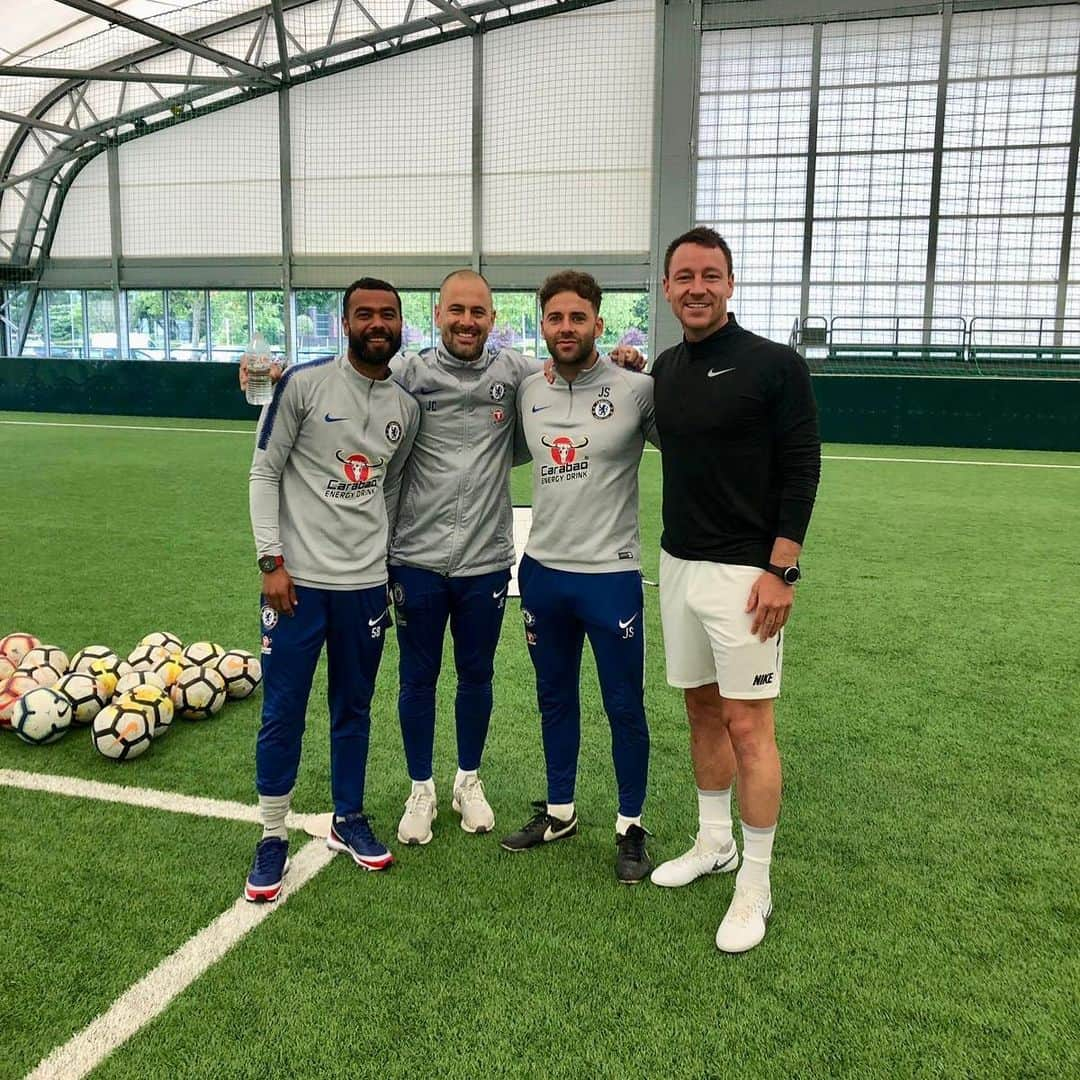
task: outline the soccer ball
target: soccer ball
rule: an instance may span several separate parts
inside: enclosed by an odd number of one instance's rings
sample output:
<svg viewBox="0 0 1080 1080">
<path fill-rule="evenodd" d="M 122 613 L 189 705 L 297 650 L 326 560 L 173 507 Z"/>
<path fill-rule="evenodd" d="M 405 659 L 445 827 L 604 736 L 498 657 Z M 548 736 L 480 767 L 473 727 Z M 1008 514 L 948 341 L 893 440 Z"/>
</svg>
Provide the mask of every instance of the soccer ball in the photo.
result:
<svg viewBox="0 0 1080 1080">
<path fill-rule="evenodd" d="M 13 675 L 0 682 L 0 727 L 7 728 L 12 727 L 12 718 L 15 706 L 22 696 L 38 687 L 38 683 L 21 672 L 17 671 Z"/>
<path fill-rule="evenodd" d="M 62 694 L 72 703 L 72 723 L 78 725 L 88 725 L 102 708 L 107 704 L 107 700 L 98 681 L 91 675 L 80 672 L 69 672 L 62 677 L 53 689 Z"/>
<path fill-rule="evenodd" d="M 183 646 L 182 641 L 175 635 L 168 632 L 160 631 L 156 632 L 152 632 L 144 636 L 138 644 L 145 645 L 155 646 L 163 648 L 169 653 L 178 652 L 182 650 Z"/>
<path fill-rule="evenodd" d="M 56 678 L 50 682 L 41 684 L 52 686 L 69 668 L 69 659 L 66 653 L 57 646 L 47 645 L 39 645 L 25 654 L 18 668 L 28 671 L 33 671 L 40 668 L 49 668 L 56 673 Z"/>
<path fill-rule="evenodd" d="M 133 669 L 130 664 L 114 655 L 92 661 L 89 668 L 89 673 L 101 682 L 109 697 L 113 695 L 117 681 L 124 675 L 131 673 Z"/>
<path fill-rule="evenodd" d="M 224 680 L 228 697 L 232 699 L 242 699 L 252 694 L 261 681 L 262 677 L 261 663 L 254 655 L 243 650 L 235 649 L 228 651 L 218 658 L 215 667 Z"/>
<path fill-rule="evenodd" d="M 144 685 L 131 690 L 119 703 L 136 705 L 144 711 L 150 720 L 152 737 L 156 738 L 164 734 L 170 728 L 174 715 L 174 705 L 167 692 L 152 685 Z"/>
<path fill-rule="evenodd" d="M 0 653 L 16 668 L 21 667 L 23 658 L 27 653 L 41 644 L 40 640 L 33 635 L 18 632 L 7 635 L 0 640 Z"/>
<path fill-rule="evenodd" d="M 38 686 L 52 688 L 66 671 L 62 668 L 58 668 L 50 663 L 39 663 L 31 667 L 27 666 L 17 668 L 15 674 L 21 674 L 33 679 Z"/>
<path fill-rule="evenodd" d="M 171 688 L 170 693 L 177 712 L 184 718 L 192 720 L 202 720 L 220 711 L 226 701 L 226 688 L 224 678 L 215 670 L 208 667 L 192 667 L 184 670 Z"/>
<path fill-rule="evenodd" d="M 144 670 L 151 670 L 157 662 L 168 657 L 168 652 L 164 647 L 153 645 L 138 645 L 129 655 L 127 659 L 129 664 L 137 671 Z"/>
<path fill-rule="evenodd" d="M 16 670 L 16 666 L 4 655 L 0 653 L 0 680 L 8 678 Z"/>
<path fill-rule="evenodd" d="M 117 656 L 113 650 L 106 646 L 100 645 L 90 645 L 78 651 L 71 659 L 69 670 L 73 672 L 89 673 L 91 665 L 95 660 L 116 660 Z"/>
<path fill-rule="evenodd" d="M 23 740 L 34 745 L 42 745 L 57 741 L 66 733 L 71 724 L 73 708 L 67 697 L 50 688 L 38 687 L 21 697 L 15 706 L 12 718 L 12 726 Z"/>
<path fill-rule="evenodd" d="M 152 739 L 151 720 L 141 705 L 128 702 L 116 702 L 105 707 L 95 716 L 91 726 L 91 737 L 95 749 L 104 756 L 117 760 L 128 760 L 144 753 L 149 747 Z"/>
<path fill-rule="evenodd" d="M 209 642 L 194 642 L 182 650 L 182 654 L 188 664 L 199 666 L 206 665 L 223 654 L 225 650 L 220 645 Z"/>
<path fill-rule="evenodd" d="M 164 691 L 166 689 L 164 681 L 161 676 L 152 671 L 136 670 L 123 675 L 117 682 L 113 694 L 114 699 L 121 697 L 142 686 L 150 686 Z"/>
<path fill-rule="evenodd" d="M 160 677 L 167 688 L 172 686 L 185 668 L 180 654 L 173 654 L 160 660 L 151 668 L 152 672 Z"/>
</svg>

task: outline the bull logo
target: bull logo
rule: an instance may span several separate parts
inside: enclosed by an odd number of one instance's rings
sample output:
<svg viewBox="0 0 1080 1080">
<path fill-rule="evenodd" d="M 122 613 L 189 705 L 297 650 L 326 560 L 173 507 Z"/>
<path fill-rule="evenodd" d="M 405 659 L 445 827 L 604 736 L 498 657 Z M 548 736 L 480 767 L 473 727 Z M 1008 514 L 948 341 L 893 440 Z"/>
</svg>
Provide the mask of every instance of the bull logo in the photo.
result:
<svg viewBox="0 0 1080 1080">
<path fill-rule="evenodd" d="M 356 453 L 346 456 L 343 450 L 337 450 L 336 455 L 337 459 L 343 464 L 343 472 L 346 479 L 351 483 L 364 483 L 370 478 L 372 473 L 384 464 L 384 458 L 371 458 L 361 453 Z"/>
<path fill-rule="evenodd" d="M 576 460 L 576 451 L 586 447 L 589 441 L 586 435 L 581 442 L 575 442 L 567 436 L 560 436 L 553 440 L 549 440 L 546 436 L 541 436 L 541 442 L 545 447 L 549 448 L 553 462 L 557 465 L 570 465 Z"/>
</svg>

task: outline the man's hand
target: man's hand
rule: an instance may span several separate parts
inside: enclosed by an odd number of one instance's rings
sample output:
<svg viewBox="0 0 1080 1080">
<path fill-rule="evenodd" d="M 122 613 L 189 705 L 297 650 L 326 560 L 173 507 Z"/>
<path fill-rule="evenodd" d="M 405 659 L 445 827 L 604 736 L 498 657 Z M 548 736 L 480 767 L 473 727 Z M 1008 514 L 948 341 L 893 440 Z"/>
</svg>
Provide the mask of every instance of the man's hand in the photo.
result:
<svg viewBox="0 0 1080 1080">
<path fill-rule="evenodd" d="M 775 575 L 767 571 L 757 578 L 751 589 L 745 611 L 754 614 L 751 630 L 763 642 L 776 635 L 788 621 L 793 603 L 795 590 L 794 586 L 788 585 Z"/>
<path fill-rule="evenodd" d="M 292 616 L 298 600 L 293 581 L 284 566 L 280 566 L 270 573 L 262 573 L 262 591 L 266 602 L 276 611 Z"/>
<path fill-rule="evenodd" d="M 240 361 L 239 372 L 238 377 L 241 390 L 246 391 L 248 379 L 248 368 L 249 354 L 243 354 Z M 283 368 L 281 364 L 274 362 L 270 368 L 270 378 L 272 383 L 276 383 L 281 377 L 283 372 Z"/>
<path fill-rule="evenodd" d="M 627 369 L 640 372 L 646 367 L 646 358 L 636 347 L 625 345 L 619 345 L 609 353 L 610 360 L 618 366 Z"/>
</svg>

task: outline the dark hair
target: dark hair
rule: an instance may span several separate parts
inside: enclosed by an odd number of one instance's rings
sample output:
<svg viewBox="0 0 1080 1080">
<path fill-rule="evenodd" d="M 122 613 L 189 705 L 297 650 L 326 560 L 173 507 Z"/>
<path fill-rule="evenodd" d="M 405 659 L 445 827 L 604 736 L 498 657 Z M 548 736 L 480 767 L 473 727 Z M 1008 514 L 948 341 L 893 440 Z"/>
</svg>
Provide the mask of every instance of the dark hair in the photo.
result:
<svg viewBox="0 0 1080 1080">
<path fill-rule="evenodd" d="M 708 248 L 721 250 L 726 258 L 729 276 L 733 273 L 733 262 L 730 248 L 726 241 L 714 230 L 706 226 L 698 226 L 677 237 L 670 243 L 665 253 L 664 266 L 664 278 L 668 277 L 671 262 L 674 252 L 681 246 L 685 244 L 694 244 Z"/>
<path fill-rule="evenodd" d="M 591 304 L 598 315 L 602 299 L 602 290 L 596 279 L 587 273 L 570 270 L 565 270 L 550 275 L 542 284 L 538 292 L 538 296 L 542 310 L 551 299 L 559 293 L 568 291 L 574 293 Z"/>
<path fill-rule="evenodd" d="M 395 296 L 397 303 L 399 316 L 402 312 L 402 304 L 400 295 L 393 285 L 383 280 L 371 277 L 363 277 L 354 281 L 345 291 L 342 304 L 342 318 L 348 318 L 348 306 L 351 295 L 354 291 L 362 289 L 389 292 Z"/>
</svg>

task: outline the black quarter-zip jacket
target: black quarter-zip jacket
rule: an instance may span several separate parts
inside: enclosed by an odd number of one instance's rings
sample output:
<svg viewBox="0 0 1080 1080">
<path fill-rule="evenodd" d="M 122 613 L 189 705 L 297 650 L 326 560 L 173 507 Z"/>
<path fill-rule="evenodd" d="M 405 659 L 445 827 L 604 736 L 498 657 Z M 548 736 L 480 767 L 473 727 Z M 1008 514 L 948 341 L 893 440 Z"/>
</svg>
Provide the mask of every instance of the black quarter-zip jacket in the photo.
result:
<svg viewBox="0 0 1080 1080">
<path fill-rule="evenodd" d="M 741 328 L 730 313 L 726 325 L 696 344 L 684 341 L 660 354 L 653 366 L 656 423 L 663 449 L 663 549 L 677 558 L 765 567 L 777 536 L 803 543 L 811 515 L 820 475 L 820 443 L 816 408 L 807 365 L 797 352 Z"/>
</svg>

